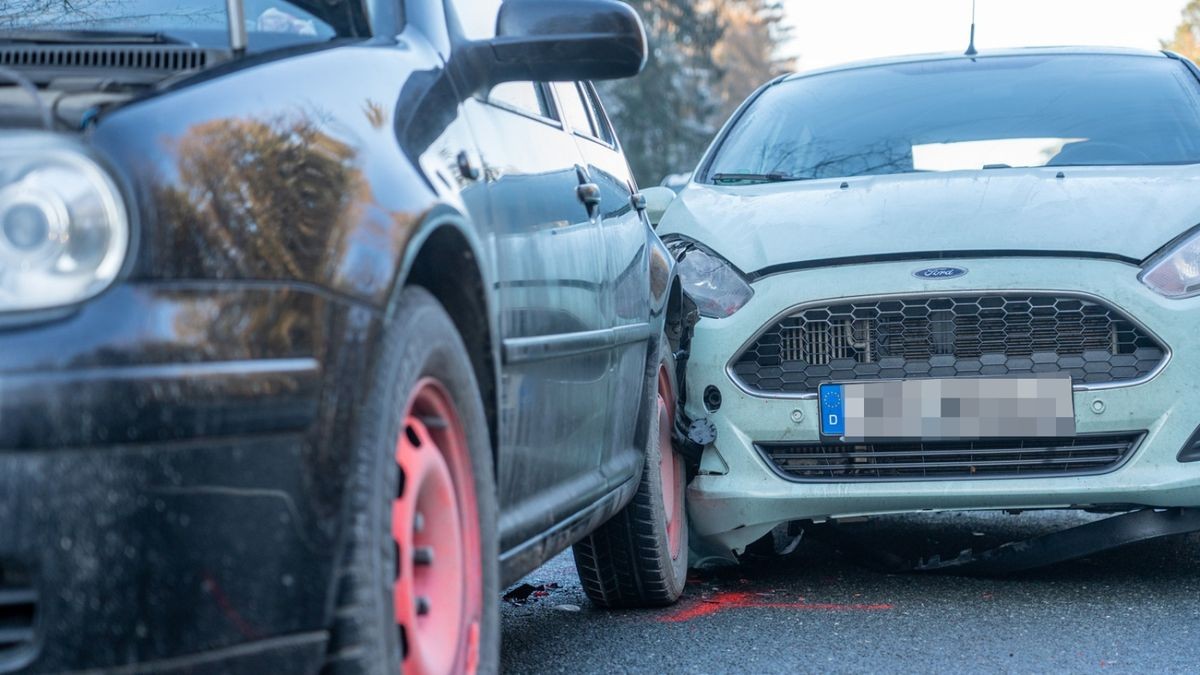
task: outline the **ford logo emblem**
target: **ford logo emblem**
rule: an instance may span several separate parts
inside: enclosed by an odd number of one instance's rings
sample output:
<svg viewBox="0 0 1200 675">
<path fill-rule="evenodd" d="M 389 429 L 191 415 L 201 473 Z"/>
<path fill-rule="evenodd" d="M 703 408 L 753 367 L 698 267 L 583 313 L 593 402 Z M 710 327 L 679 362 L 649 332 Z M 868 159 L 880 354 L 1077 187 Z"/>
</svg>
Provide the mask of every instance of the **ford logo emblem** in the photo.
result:
<svg viewBox="0 0 1200 675">
<path fill-rule="evenodd" d="M 920 279 L 936 280 L 941 279 L 948 279 L 960 277 L 968 273 L 968 269 L 957 267 L 934 267 L 918 270 L 913 272 L 913 276 Z"/>
</svg>

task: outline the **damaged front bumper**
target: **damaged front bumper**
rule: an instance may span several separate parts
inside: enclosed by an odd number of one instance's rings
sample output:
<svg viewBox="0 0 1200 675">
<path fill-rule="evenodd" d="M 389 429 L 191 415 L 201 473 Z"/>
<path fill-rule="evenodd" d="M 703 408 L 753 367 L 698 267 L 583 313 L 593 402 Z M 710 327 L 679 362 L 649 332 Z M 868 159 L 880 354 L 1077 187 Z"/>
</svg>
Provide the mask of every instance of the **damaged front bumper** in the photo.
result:
<svg viewBox="0 0 1200 675">
<path fill-rule="evenodd" d="M 1200 462 L 1179 462 L 1179 453 L 1200 424 L 1200 352 L 1194 337 L 1200 333 L 1200 299 L 1171 301 L 1154 294 L 1137 280 L 1138 267 L 1108 260 L 988 258 L 937 261 L 971 270 L 966 277 L 932 281 L 912 277 L 921 262 L 894 262 L 806 270 L 766 277 L 756 282 L 754 299 L 729 319 L 702 319 L 694 329 L 688 365 L 686 416 L 707 421 L 716 429 L 716 440 L 704 449 L 699 472 L 688 489 L 689 511 L 695 533 L 718 555 L 741 550 L 781 523 L 920 511 L 1059 508 L 1188 507 L 1200 505 Z M 1116 386 L 1074 388 L 1077 434 L 1129 435 L 1136 443 L 1121 464 L 1105 473 L 1019 478 L 803 482 L 783 476 L 756 447 L 763 444 L 819 442 L 819 403 L 814 397 L 751 394 L 729 374 L 730 359 L 766 325 L 790 308 L 828 298 L 938 293 L 1006 292 L 1087 293 L 1139 321 L 1172 350 L 1168 360 L 1148 378 Z M 720 407 L 714 411 L 705 408 L 704 391 L 710 386 L 720 391 Z"/>
</svg>

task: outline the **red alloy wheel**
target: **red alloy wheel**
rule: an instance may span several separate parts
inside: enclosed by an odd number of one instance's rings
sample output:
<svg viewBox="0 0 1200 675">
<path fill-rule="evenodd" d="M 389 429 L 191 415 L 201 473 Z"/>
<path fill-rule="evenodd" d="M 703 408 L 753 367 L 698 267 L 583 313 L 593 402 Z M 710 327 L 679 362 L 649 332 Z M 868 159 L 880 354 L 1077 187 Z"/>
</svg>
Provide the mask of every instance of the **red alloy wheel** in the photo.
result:
<svg viewBox="0 0 1200 675">
<path fill-rule="evenodd" d="M 397 574 L 393 588 L 395 616 L 404 649 L 403 672 L 407 675 L 444 675 L 448 673 L 475 673 L 478 664 L 482 610 L 482 570 L 475 490 L 469 449 L 461 420 L 445 387 L 433 378 L 419 380 L 410 394 L 395 455 L 400 470 L 397 493 L 392 503 L 392 533 L 397 551 Z"/>
<path fill-rule="evenodd" d="M 657 400 L 659 421 L 660 474 L 669 551 L 672 560 L 677 560 L 681 552 L 681 536 L 684 525 L 684 497 L 682 493 L 682 478 L 683 464 L 677 457 L 672 444 L 672 433 L 674 425 L 675 399 L 670 377 L 665 367 L 659 370 Z"/>
</svg>

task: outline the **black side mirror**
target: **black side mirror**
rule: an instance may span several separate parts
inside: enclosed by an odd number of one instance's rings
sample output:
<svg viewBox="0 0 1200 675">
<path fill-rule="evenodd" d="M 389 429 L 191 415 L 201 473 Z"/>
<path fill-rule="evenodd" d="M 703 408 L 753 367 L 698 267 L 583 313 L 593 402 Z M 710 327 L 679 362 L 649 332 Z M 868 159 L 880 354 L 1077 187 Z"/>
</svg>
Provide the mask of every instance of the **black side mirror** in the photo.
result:
<svg viewBox="0 0 1200 675">
<path fill-rule="evenodd" d="M 473 43 L 472 48 L 485 70 L 486 87 L 510 81 L 570 81 L 619 79 L 634 76 L 641 72 L 647 57 L 646 35 L 640 18 L 632 7 L 616 0 L 506 0 L 500 8 L 495 39 Z"/>
</svg>

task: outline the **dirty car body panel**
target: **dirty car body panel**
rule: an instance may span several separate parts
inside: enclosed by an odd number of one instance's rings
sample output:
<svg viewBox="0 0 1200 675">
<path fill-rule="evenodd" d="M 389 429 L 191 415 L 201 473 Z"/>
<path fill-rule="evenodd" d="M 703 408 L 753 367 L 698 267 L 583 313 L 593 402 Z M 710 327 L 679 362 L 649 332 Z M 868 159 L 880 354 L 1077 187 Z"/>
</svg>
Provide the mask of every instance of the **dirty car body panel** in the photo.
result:
<svg viewBox="0 0 1200 675">
<path fill-rule="evenodd" d="M 575 166 L 588 164 L 565 128 L 558 164 L 570 174 L 566 183 L 534 164 L 525 179 L 506 171 L 519 157 L 485 142 L 481 120 L 518 137 L 521 133 L 482 92 L 464 91 L 452 8 L 431 0 L 397 3 L 311 5 L 311 12 L 339 13 L 332 39 L 258 43 L 244 58 L 224 57 L 178 77 L 146 87 L 58 129 L 113 176 L 131 218 L 130 250 L 114 282 L 95 297 L 58 308 L 0 314 L 0 601 L 11 624 L 0 625 L 0 671 L 58 672 L 73 669 L 262 667 L 274 672 L 315 672 L 326 654 L 348 521 L 349 460 L 386 316 L 406 283 L 422 283 L 446 306 L 468 345 L 491 427 L 499 484 L 503 584 L 512 581 L 594 529 L 631 499 L 641 469 L 645 424 L 610 425 L 612 400 L 635 400 L 623 414 L 648 409 L 655 382 L 648 367 L 664 322 L 671 265 L 649 225 L 633 210 L 642 239 L 636 253 L 609 254 L 602 241 L 607 224 L 577 200 Z M 600 264 L 583 305 L 571 279 L 545 274 L 543 257 Z M 36 114 L 16 112 L 5 121 L 0 141 L 37 134 Z M 608 210 L 629 209 L 634 188 L 626 166 L 617 171 L 624 193 L 604 198 Z M 200 48 L 220 53 L 224 32 L 187 36 Z M 541 518 L 516 521 L 509 517 L 531 493 Z M 547 194 L 555 217 L 527 217 Z M 585 238 L 557 237 L 558 223 L 592 233 Z M 603 433 L 574 438 L 569 427 L 583 421 Z M 592 387 L 572 398 L 555 395 L 580 381 Z M 581 493 L 561 487 L 595 476 L 595 485 Z M 523 428 L 545 433 L 533 444 L 519 442 Z M 570 346 L 590 336 L 586 359 Z M 513 295 L 505 289 L 533 287 L 537 294 Z M 522 359 L 538 343 L 550 352 Z"/>
<path fill-rule="evenodd" d="M 756 111 L 753 97 L 720 136 L 695 177 L 666 214 L 659 230 L 673 249 L 698 248 L 718 257 L 751 290 L 732 314 L 702 317 L 695 328 L 688 363 L 686 415 L 711 422 L 717 432 L 688 491 L 692 523 L 717 556 L 739 551 L 781 523 L 917 511 L 990 509 L 1186 507 L 1200 505 L 1200 466 L 1182 454 L 1200 423 L 1200 396 L 1194 379 L 1200 298 L 1185 293 L 1171 298 L 1143 281 L 1200 220 L 1195 161 L 1067 160 L 1067 153 L 1108 152 L 1112 147 L 1069 147 L 1074 137 L 1030 163 L 919 170 L 910 154 L 887 166 L 801 177 L 767 176 L 772 167 L 745 167 L 760 178 L 712 180 L 722 147 Z M 822 433 L 821 384 L 894 380 L 1071 376 L 1075 434 L 1057 438 L 882 438 L 846 440 Z M 1178 104 L 1200 91 L 1192 66 L 1168 55 L 1114 50 L 1045 49 L 990 53 L 974 61 L 953 56 L 914 57 L 783 78 L 764 87 L 756 98 L 806 80 L 891 72 L 899 86 L 941 73 L 970 74 L 977 63 L 979 83 L 1001 70 L 1026 70 L 1033 82 L 1042 64 L 1059 62 L 1076 70 L 1079 85 L 1119 87 L 1124 69 L 1168 73 L 1179 93 L 1172 112 L 1194 129 L 1197 109 Z M 708 388 L 719 390 L 718 406 L 705 405 Z M 798 107 L 793 124 L 802 125 L 807 110 Z M 953 137 L 927 140 L 940 147 Z"/>
</svg>

